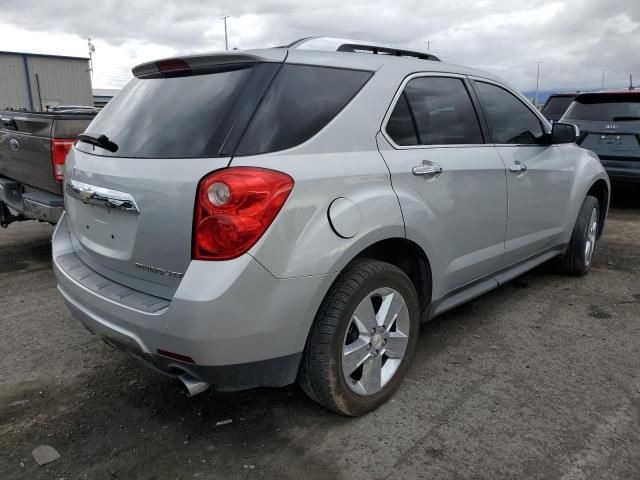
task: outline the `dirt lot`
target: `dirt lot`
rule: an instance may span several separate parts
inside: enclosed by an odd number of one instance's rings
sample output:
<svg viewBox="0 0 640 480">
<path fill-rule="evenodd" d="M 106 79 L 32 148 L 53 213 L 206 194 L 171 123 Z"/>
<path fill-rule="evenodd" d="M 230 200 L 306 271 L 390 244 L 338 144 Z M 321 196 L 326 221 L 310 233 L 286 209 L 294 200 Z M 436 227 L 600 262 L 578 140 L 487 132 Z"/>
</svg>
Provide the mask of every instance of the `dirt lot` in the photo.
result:
<svg viewBox="0 0 640 480">
<path fill-rule="evenodd" d="M 546 265 L 499 289 L 429 323 L 422 330 L 417 357 L 403 385 L 392 401 L 364 419 L 343 419 L 309 402 L 298 387 L 231 394 L 207 393 L 189 400 L 172 380 L 149 371 L 106 346 L 73 321 L 57 293 L 49 259 L 51 227 L 34 223 L 15 224 L 0 234 L 0 479 L 57 479 L 155 479 L 288 478 L 293 479 L 470 478 L 640 479 L 640 189 L 617 194 L 604 237 L 597 248 L 593 273 L 581 279 L 558 276 Z M 30 451 L 42 443 L 56 447 L 62 458 L 41 468 L 34 462 Z M 219 421 L 228 419 L 233 423 L 216 426 Z"/>
</svg>

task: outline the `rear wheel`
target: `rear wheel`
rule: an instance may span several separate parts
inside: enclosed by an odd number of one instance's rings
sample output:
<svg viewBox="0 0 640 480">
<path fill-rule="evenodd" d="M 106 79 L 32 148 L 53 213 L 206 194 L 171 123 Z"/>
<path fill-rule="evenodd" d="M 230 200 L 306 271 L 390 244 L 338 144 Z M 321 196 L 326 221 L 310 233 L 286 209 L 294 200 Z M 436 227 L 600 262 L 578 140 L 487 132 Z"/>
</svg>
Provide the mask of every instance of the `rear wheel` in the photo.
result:
<svg viewBox="0 0 640 480">
<path fill-rule="evenodd" d="M 373 410 L 386 401 L 398 387 L 407 371 L 416 346 L 419 324 L 419 310 L 416 292 L 410 280 L 404 272 L 391 264 L 372 260 L 359 260 L 343 272 L 326 296 L 317 315 L 306 346 L 299 379 L 301 386 L 310 397 L 335 412 L 351 416 L 361 415 Z"/>
<path fill-rule="evenodd" d="M 561 268 L 564 273 L 571 275 L 581 276 L 586 274 L 591 270 L 593 255 L 595 249 L 598 232 L 599 214 L 599 204 L 597 199 L 592 196 L 587 196 L 584 201 L 580 210 L 568 248 L 561 260 Z"/>
</svg>

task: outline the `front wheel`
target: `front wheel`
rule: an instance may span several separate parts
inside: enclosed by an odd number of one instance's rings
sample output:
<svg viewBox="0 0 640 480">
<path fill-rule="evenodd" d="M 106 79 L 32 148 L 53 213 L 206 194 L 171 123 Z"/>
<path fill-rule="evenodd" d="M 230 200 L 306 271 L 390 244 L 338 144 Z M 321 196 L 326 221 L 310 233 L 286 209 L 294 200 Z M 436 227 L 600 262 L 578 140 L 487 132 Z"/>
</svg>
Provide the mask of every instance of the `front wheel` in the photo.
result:
<svg viewBox="0 0 640 480">
<path fill-rule="evenodd" d="M 594 196 L 587 196 L 582 204 L 572 235 L 568 248 L 561 260 L 561 268 L 564 273 L 571 275 L 580 276 L 585 275 L 591 270 L 593 255 L 595 248 L 598 234 L 599 214 L 599 202 Z"/>
<path fill-rule="evenodd" d="M 388 263 L 372 260 L 359 260 L 342 273 L 325 297 L 314 322 L 305 350 L 299 380 L 304 391 L 313 399 L 330 409 L 343 415 L 356 416 L 370 412 L 389 399 L 398 387 L 407 371 L 416 346 L 419 327 L 419 309 L 417 295 L 411 281 L 403 271 Z"/>
</svg>

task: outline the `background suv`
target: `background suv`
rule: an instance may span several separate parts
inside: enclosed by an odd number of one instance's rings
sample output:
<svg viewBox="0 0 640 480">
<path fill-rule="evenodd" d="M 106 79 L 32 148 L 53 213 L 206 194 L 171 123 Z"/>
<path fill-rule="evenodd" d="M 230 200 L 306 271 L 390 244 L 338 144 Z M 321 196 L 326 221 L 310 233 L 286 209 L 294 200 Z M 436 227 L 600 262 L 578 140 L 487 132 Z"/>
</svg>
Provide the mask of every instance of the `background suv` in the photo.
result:
<svg viewBox="0 0 640 480">
<path fill-rule="evenodd" d="M 357 416 L 372 410 L 390 397 L 406 373 L 417 343 L 419 323 L 494 288 L 546 260 L 559 256 L 563 270 L 580 275 L 589 272 L 595 244 L 605 222 L 609 195 L 609 180 L 595 155 L 574 145 L 575 127 L 556 123 L 553 130 L 527 100 L 492 74 L 441 62 L 427 54 L 356 42 L 313 40 L 281 48 L 166 59 L 134 67 L 135 78 L 102 110 L 69 155 L 66 166 L 66 211 L 53 236 L 53 260 L 59 289 L 74 315 L 90 330 L 159 371 L 179 377 L 192 395 L 212 385 L 219 390 L 285 385 L 298 380 L 309 396 L 338 413 Z"/>
<path fill-rule="evenodd" d="M 583 147 L 594 151 L 599 157 L 611 179 L 635 182 L 640 182 L 640 91 L 632 90 L 625 91 L 612 91 L 589 93 L 584 93 L 577 96 L 563 117 L 562 121 L 578 125 L 581 133 L 578 143 Z"/>
</svg>

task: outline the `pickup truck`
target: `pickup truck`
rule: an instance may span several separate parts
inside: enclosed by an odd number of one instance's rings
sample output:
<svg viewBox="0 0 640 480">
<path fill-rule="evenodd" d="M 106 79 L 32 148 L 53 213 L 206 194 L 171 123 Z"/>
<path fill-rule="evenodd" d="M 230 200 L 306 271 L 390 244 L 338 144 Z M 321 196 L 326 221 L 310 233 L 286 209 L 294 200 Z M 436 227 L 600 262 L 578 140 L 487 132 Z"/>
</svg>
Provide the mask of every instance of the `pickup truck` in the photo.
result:
<svg viewBox="0 0 640 480">
<path fill-rule="evenodd" d="M 64 209 L 63 192 L 63 183 L 64 163 L 69 150 L 75 142 L 78 135 L 83 132 L 95 116 L 96 112 L 91 109 L 75 107 L 48 112 L 30 112 L 7 110 L 0 111 L 0 226 L 6 228 L 11 222 L 27 220 L 36 220 L 56 224 Z"/>
</svg>

